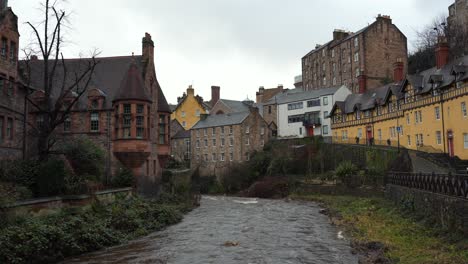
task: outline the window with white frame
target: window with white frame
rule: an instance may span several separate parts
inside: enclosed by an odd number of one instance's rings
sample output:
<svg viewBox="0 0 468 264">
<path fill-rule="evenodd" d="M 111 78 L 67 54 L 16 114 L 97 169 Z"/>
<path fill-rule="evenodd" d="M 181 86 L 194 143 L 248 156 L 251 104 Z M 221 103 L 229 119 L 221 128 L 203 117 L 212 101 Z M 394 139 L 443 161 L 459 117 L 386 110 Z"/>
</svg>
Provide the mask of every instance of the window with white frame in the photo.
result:
<svg viewBox="0 0 468 264">
<path fill-rule="evenodd" d="M 378 138 L 381 142 L 382 138 L 382 130 L 380 129 L 378 129 Z"/>
<path fill-rule="evenodd" d="M 200 113 L 201 114 L 199 109 L 197 109 L 195 115 L 196 117 L 200 117 Z"/>
<path fill-rule="evenodd" d="M 220 156 L 220 161 L 224 162 L 225 160 L 225 153 L 221 153 Z"/>
<path fill-rule="evenodd" d="M 248 134 L 250 133 L 250 127 L 248 124 L 245 128 L 245 133 Z"/>
<path fill-rule="evenodd" d="M 250 138 L 248 137 L 247 136 L 245 141 L 246 145 L 250 145 Z"/>
<path fill-rule="evenodd" d="M 206 149 L 208 146 L 208 139 L 204 139 L 204 145 Z"/>
<path fill-rule="evenodd" d="M 95 112 L 92 112 L 90 116 L 90 128 L 91 132 L 98 132 L 99 130 L 99 113 Z"/>
<path fill-rule="evenodd" d="M 260 134 L 263 135 L 265 134 L 265 128 L 263 125 L 260 130 Z"/>
<path fill-rule="evenodd" d="M 234 160 L 234 156 L 232 152 L 230 153 L 229 154 L 230 159 L 228 160 L 233 161 Z"/>
<path fill-rule="evenodd" d="M 357 36 L 355 39 L 354 37 L 354 47 L 358 47 L 359 45 L 359 40 Z"/>
<path fill-rule="evenodd" d="M 463 135 L 464 145 L 464 149 L 468 149 L 468 133 L 464 133 Z"/>
<path fill-rule="evenodd" d="M 461 105 L 461 109 L 463 117 L 467 117 L 467 113 L 466 102 L 462 102 Z"/>
<path fill-rule="evenodd" d="M 216 143 L 217 143 L 215 138 L 213 138 L 212 141 L 212 146 L 215 147 L 216 147 Z"/>
<path fill-rule="evenodd" d="M 181 112 L 181 117 L 186 117 L 186 112 L 184 111 Z"/>
<path fill-rule="evenodd" d="M 299 103 L 294 103 L 288 104 L 288 110 L 304 109 L 303 108 L 303 102 L 297 102 Z"/>
<path fill-rule="evenodd" d="M 329 112 L 328 111 L 324 111 L 323 114 L 323 119 L 325 119 L 329 118 Z"/>
<path fill-rule="evenodd" d="M 406 117 L 407 125 L 410 125 L 410 114 L 408 113 L 407 112 Z"/>
<path fill-rule="evenodd" d="M 436 106 L 438 107 L 435 107 L 435 118 L 436 120 L 440 120 L 440 107 Z"/>
<path fill-rule="evenodd" d="M 362 133 L 362 128 L 358 128 L 358 131 L 357 136 L 360 140 L 361 139 L 363 134 Z"/>
<path fill-rule="evenodd" d="M 234 138 L 231 137 L 229 140 L 229 145 L 232 146 L 234 145 Z"/>
<path fill-rule="evenodd" d="M 441 135 L 441 131 L 436 131 L 436 144 L 441 145 L 442 143 Z"/>
<path fill-rule="evenodd" d="M 328 103 L 328 97 L 323 97 L 323 105 L 326 105 L 324 106 L 328 105 L 329 101 Z"/>
<path fill-rule="evenodd" d="M 407 135 L 407 145 L 410 146 L 411 146 L 411 136 L 409 135 Z"/>
<path fill-rule="evenodd" d="M 224 147 L 225 145 L 225 138 L 221 138 L 221 146 Z"/>
</svg>

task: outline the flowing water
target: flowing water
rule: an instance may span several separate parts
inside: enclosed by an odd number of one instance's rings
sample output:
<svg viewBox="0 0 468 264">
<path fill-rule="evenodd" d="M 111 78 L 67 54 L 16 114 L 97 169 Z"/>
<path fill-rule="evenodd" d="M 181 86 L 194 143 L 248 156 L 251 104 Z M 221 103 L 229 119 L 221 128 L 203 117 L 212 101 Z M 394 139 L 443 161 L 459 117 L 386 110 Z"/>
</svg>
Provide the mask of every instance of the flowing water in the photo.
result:
<svg viewBox="0 0 468 264">
<path fill-rule="evenodd" d="M 202 198 L 201 206 L 187 215 L 181 223 L 170 227 L 163 231 L 155 233 L 126 245 L 112 248 L 66 261 L 65 263 L 152 263 L 203 264 L 212 263 L 229 264 L 240 263 L 244 264 L 276 263 L 280 264 L 293 263 L 304 263 L 325 264 L 339 263 L 348 264 L 357 263 L 357 257 L 351 254 L 349 244 L 335 227 L 331 226 L 327 217 L 319 213 L 320 208 L 314 203 L 293 201 L 250 199 L 206 196 Z"/>
</svg>

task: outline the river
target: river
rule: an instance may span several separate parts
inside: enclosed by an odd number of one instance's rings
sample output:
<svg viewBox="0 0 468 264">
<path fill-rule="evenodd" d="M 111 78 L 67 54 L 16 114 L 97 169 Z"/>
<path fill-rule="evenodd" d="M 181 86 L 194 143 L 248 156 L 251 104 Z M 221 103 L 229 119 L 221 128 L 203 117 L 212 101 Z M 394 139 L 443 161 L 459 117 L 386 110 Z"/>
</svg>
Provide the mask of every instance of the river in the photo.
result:
<svg viewBox="0 0 468 264">
<path fill-rule="evenodd" d="M 351 254 L 349 242 L 344 239 L 339 231 L 329 223 L 328 217 L 319 213 L 320 208 L 315 203 L 295 201 L 252 199 L 204 196 L 200 207 L 187 214 L 182 222 L 166 229 L 125 245 L 108 249 L 69 260 L 64 263 L 100 264 L 105 263 L 150 263 L 205 264 L 209 263 L 232 264 L 236 263 L 249 264 L 278 263 L 278 264 L 297 263 L 331 264 L 336 263 L 350 264 L 357 263 L 357 256 Z"/>
</svg>

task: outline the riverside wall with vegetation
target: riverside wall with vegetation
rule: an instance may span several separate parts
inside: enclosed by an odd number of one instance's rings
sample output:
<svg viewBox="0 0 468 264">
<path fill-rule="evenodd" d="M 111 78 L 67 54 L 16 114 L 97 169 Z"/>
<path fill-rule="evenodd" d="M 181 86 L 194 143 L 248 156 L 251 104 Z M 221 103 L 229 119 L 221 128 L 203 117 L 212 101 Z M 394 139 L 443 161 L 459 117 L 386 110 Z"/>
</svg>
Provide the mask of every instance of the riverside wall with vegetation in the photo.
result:
<svg viewBox="0 0 468 264">
<path fill-rule="evenodd" d="M 134 177 L 129 170 L 123 168 L 111 179 L 107 179 L 104 174 L 104 151 L 87 139 L 79 139 L 62 146 L 59 153 L 46 162 L 17 160 L 0 162 L 0 263 L 54 263 L 70 257 L 124 243 L 130 240 L 162 229 L 181 220 L 184 214 L 199 204 L 199 194 L 193 187 L 191 171 L 165 171 L 157 196 L 144 198 L 134 193 L 131 187 L 135 185 Z"/>
</svg>

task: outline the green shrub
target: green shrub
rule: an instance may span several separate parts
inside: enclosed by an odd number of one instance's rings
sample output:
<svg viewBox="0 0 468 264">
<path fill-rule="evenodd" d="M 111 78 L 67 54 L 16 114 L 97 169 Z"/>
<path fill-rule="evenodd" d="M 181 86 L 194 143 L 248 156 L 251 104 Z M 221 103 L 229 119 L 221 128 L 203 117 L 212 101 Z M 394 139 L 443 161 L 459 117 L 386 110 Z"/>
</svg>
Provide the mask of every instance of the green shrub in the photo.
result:
<svg viewBox="0 0 468 264">
<path fill-rule="evenodd" d="M 53 196 L 58 195 L 63 193 L 65 189 L 64 180 L 67 173 L 65 169 L 64 162 L 60 160 L 55 160 L 51 159 L 40 164 L 37 173 L 37 177 L 35 186 L 33 189 L 36 197 L 42 197 Z"/>
<path fill-rule="evenodd" d="M 120 188 L 129 187 L 135 186 L 135 178 L 133 174 L 129 169 L 124 167 L 120 169 L 119 173 L 112 178 L 112 186 Z"/>
<path fill-rule="evenodd" d="M 111 205 L 94 204 L 88 208 L 81 210 L 64 210 L 57 214 L 45 217 L 29 218 L 7 226 L 0 226 L 0 263 L 53 263 L 68 257 L 112 246 L 162 228 L 162 227 L 179 222 L 182 218 L 182 213 L 188 209 L 188 202 L 175 199 L 169 204 L 163 204 L 158 200 L 146 200 L 136 197 L 128 199 L 118 199 Z"/>
<path fill-rule="evenodd" d="M 335 171 L 335 173 L 338 179 L 340 179 L 342 183 L 343 183 L 349 187 L 356 187 L 361 184 L 360 183 L 360 178 L 358 174 L 358 167 L 350 161 L 349 160 L 345 160 L 339 164 Z"/>
<path fill-rule="evenodd" d="M 105 153 L 103 149 L 97 145 L 92 141 L 86 138 L 77 138 L 79 139 L 74 139 L 68 142 L 64 145 L 62 150 L 66 157 L 70 163 L 75 173 L 79 176 L 89 175 L 87 180 L 93 180 L 98 181 L 102 180 L 104 171 L 105 157 Z"/>
</svg>

